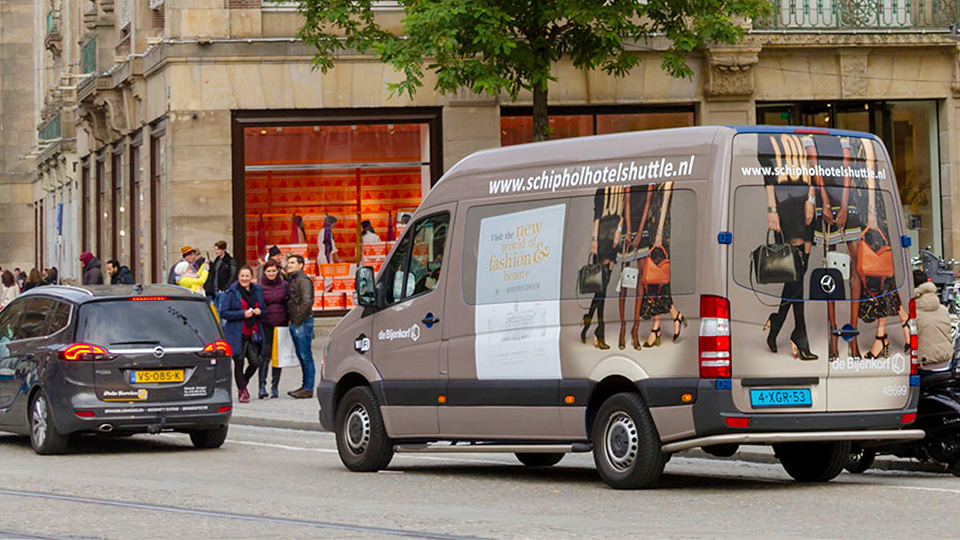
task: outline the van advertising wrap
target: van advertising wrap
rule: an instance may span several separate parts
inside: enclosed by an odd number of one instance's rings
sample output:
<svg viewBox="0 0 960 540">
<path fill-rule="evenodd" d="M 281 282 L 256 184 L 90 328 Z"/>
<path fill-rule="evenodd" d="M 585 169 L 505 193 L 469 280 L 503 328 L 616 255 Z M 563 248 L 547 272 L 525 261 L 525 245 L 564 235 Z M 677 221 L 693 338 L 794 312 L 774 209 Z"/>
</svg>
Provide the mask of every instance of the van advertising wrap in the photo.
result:
<svg viewBox="0 0 960 540">
<path fill-rule="evenodd" d="M 479 379 L 561 379 L 560 346 L 560 294 L 563 233 L 567 206 L 563 204 L 486 218 L 481 221 L 477 265 L 477 301 L 475 322 L 477 374 Z M 542 301 L 543 297 L 555 300 Z"/>
</svg>

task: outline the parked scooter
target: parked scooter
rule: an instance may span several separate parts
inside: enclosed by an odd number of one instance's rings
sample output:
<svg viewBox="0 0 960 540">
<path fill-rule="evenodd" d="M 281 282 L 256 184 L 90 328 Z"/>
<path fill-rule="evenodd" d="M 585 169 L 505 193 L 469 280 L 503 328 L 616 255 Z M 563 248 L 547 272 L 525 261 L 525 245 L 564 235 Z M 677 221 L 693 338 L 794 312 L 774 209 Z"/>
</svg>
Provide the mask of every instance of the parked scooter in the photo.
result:
<svg viewBox="0 0 960 540">
<path fill-rule="evenodd" d="M 885 454 L 942 464 L 950 472 L 956 476 L 960 476 L 960 361 L 960 340 L 954 338 L 954 354 L 949 369 L 938 371 L 921 371 L 921 388 L 916 422 L 911 427 L 923 429 L 927 435 L 922 439 L 908 442 L 871 445 L 866 442 L 853 444 L 845 469 L 852 473 L 862 473 L 871 467 L 877 454 Z"/>
</svg>

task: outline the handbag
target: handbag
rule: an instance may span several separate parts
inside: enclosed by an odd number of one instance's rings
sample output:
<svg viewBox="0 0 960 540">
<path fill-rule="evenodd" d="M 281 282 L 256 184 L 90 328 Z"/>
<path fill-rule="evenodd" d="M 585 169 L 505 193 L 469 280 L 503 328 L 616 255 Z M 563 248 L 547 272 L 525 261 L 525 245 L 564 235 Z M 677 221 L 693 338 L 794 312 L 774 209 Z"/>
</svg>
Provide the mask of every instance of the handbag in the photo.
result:
<svg viewBox="0 0 960 540">
<path fill-rule="evenodd" d="M 273 343 L 271 354 L 271 366 L 277 368 L 297 367 L 300 366 L 299 359 L 296 352 L 292 336 L 288 327 L 275 327 Z"/>
<path fill-rule="evenodd" d="M 625 267 L 621 269 L 620 279 L 618 285 L 618 290 L 625 288 L 636 289 L 638 284 L 639 276 L 639 270 L 635 267 Z"/>
<path fill-rule="evenodd" d="M 850 258 L 849 254 L 835 251 L 833 252 L 828 252 L 825 256 L 825 267 L 838 270 L 844 281 L 850 280 Z"/>
<path fill-rule="evenodd" d="M 797 282 L 800 278 L 800 261 L 798 252 L 790 244 L 770 244 L 770 235 L 773 230 L 768 229 L 766 243 L 759 246 L 751 252 L 751 264 L 752 268 L 751 277 L 758 283 L 762 284 L 785 283 Z"/>
<path fill-rule="evenodd" d="M 870 228 L 867 228 L 862 232 L 858 246 L 858 272 L 862 280 L 870 277 L 885 278 L 892 278 L 894 274 L 893 252 L 886 237 L 881 230 L 875 229 L 883 240 L 884 244 L 875 250 L 867 240 L 866 236 Z"/>
<path fill-rule="evenodd" d="M 596 256 L 591 256 L 590 261 L 579 269 L 578 276 L 578 287 L 580 294 L 594 294 L 603 292 L 603 278 L 604 266 L 598 262 Z"/>
<path fill-rule="evenodd" d="M 670 283 L 670 260 L 665 249 L 662 245 L 654 245 L 650 250 L 644 262 L 642 280 L 643 285 L 663 285 Z M 659 263 L 655 261 L 654 254 L 658 251 L 662 253 L 662 258 Z"/>
</svg>

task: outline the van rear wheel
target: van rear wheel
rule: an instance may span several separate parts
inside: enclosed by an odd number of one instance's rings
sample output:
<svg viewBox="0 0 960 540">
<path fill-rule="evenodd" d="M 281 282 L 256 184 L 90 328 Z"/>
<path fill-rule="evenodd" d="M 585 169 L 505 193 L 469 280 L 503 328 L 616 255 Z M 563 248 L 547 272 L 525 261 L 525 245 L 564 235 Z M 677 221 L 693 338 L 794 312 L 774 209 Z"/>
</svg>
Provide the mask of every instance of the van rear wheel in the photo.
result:
<svg viewBox="0 0 960 540">
<path fill-rule="evenodd" d="M 371 389 L 365 386 L 359 386 L 348 391 L 337 408 L 336 432 L 338 452 L 343 463 L 348 469 L 358 472 L 374 472 L 386 468 L 392 459 L 394 452 L 393 443 L 387 435 L 378 402 Z"/>
<path fill-rule="evenodd" d="M 660 478 L 667 459 L 661 449 L 660 439 L 650 414 L 639 395 L 632 393 L 619 393 L 607 399 L 601 407 L 593 424 L 592 439 L 595 464 L 601 477 L 607 484 L 616 489 L 639 489 L 653 487 Z"/>
<path fill-rule="evenodd" d="M 851 443 L 847 441 L 841 442 L 813 442 L 777 444 L 773 446 L 775 454 L 788 474 L 799 482 L 826 482 L 831 480 L 841 473 L 851 452 Z"/>
<path fill-rule="evenodd" d="M 554 465 L 560 462 L 566 454 L 563 453 L 516 453 L 515 455 L 522 464 L 529 467 L 545 467 Z"/>
</svg>

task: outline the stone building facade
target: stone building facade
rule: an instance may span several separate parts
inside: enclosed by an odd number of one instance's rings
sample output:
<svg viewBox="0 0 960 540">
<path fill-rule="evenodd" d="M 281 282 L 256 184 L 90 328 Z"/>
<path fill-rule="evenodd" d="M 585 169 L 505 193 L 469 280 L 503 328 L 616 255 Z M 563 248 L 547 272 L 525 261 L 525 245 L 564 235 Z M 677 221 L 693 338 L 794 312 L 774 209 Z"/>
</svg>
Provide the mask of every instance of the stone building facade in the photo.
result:
<svg viewBox="0 0 960 540">
<path fill-rule="evenodd" d="M 224 239 L 241 259 L 254 260 L 268 244 L 307 243 L 309 258 L 320 256 L 316 241 L 326 215 L 339 217 L 338 246 L 341 261 L 357 261 L 360 221 L 371 221 L 383 239 L 396 238 L 407 214 L 443 172 L 472 151 L 530 140 L 530 95 L 521 95 L 518 102 L 471 94 L 439 95 L 429 80 L 414 98 L 391 96 L 385 84 L 399 78 L 391 69 L 367 56 L 344 54 L 326 75 L 311 69 L 312 51 L 295 38 L 302 19 L 293 5 L 246 0 L 53 0 L 25 16 L 33 2 L 11 0 L 0 11 L 4 55 L 0 69 L 30 73 L 6 52 L 27 38 L 6 24 L 17 17 L 33 17 L 31 27 L 45 29 L 32 45 L 39 66 L 32 73 L 33 103 L 5 75 L 0 84 L 0 122 L 6 133 L 0 145 L 0 265 L 59 266 L 67 278 L 80 274 L 75 255 L 84 250 L 128 264 L 138 281 L 162 280 L 184 244 L 212 252 L 213 242 Z M 696 74 L 690 79 L 673 79 L 661 72 L 657 41 L 636 49 L 643 62 L 626 78 L 613 78 L 560 62 L 549 90 L 551 122 L 556 137 L 697 124 L 801 124 L 871 131 L 881 136 L 891 150 L 915 245 L 931 245 L 948 257 L 960 255 L 960 234 L 954 232 L 952 217 L 960 214 L 960 76 L 958 38 L 948 30 L 960 14 L 935 12 L 923 3 L 779 1 L 771 18 L 748 23 L 751 29 L 742 45 L 711 48 L 688 60 Z M 381 15 L 389 25 L 401 16 L 394 2 L 382 2 Z M 11 129 L 17 133 L 16 144 L 7 142 Z"/>
</svg>

